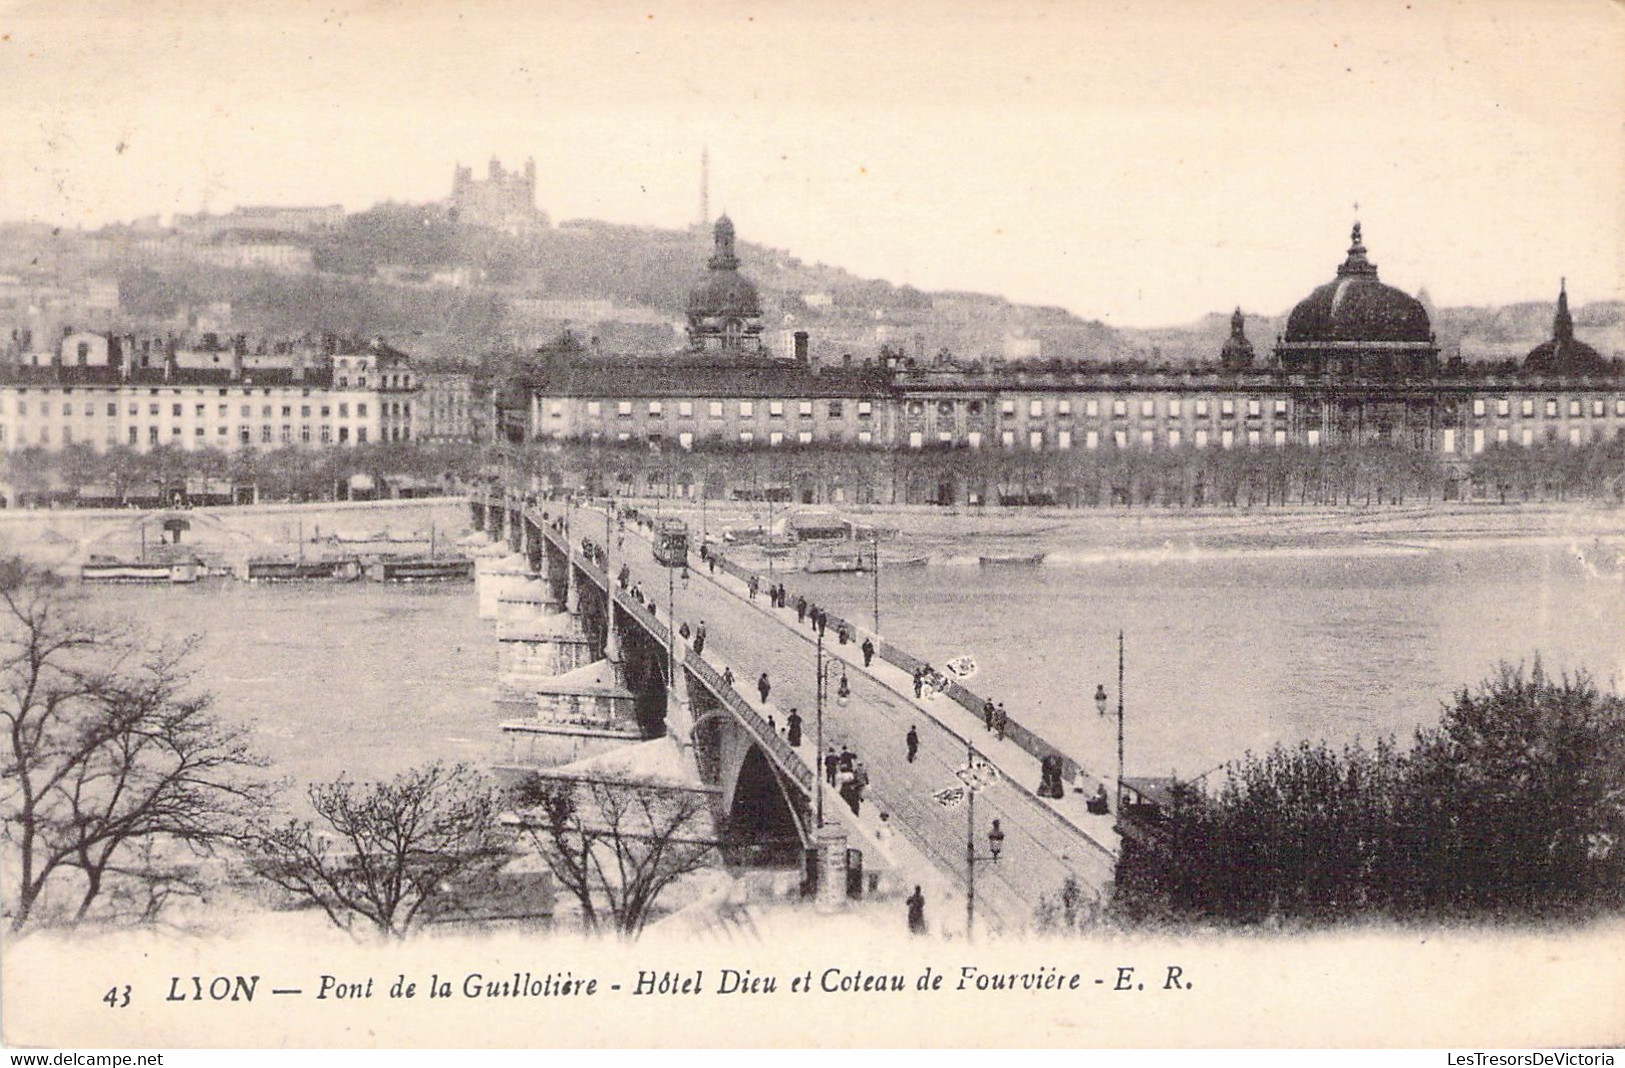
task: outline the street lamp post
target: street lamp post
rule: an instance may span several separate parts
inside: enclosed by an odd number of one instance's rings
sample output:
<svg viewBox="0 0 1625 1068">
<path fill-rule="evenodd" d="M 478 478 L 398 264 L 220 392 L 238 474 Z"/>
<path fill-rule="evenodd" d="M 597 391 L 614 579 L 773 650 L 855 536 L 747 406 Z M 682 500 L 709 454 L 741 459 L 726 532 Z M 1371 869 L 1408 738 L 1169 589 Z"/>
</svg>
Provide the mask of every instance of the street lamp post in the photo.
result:
<svg viewBox="0 0 1625 1068">
<path fill-rule="evenodd" d="M 977 864 L 999 860 L 1005 835 L 998 827 L 998 821 L 994 820 L 994 828 L 989 834 L 989 855 L 979 856 L 976 851 L 975 797 L 981 785 L 977 777 L 977 753 L 973 743 L 967 742 L 967 827 L 966 850 L 967 894 L 966 906 L 967 916 L 967 942 L 974 938 L 975 895 L 976 891 L 975 875 Z"/>
<path fill-rule="evenodd" d="M 815 718 L 815 751 L 812 763 L 815 780 L 815 796 L 816 824 L 819 829 L 824 826 L 824 781 L 820 765 L 824 752 L 823 713 L 826 665 L 823 656 L 823 635 L 819 633 L 816 643 Z"/>
<path fill-rule="evenodd" d="M 1124 756 L 1124 699 L 1123 695 L 1124 679 L 1124 632 L 1120 630 L 1118 638 L 1117 746 L 1118 767 L 1117 788 L 1117 811 L 1122 812 L 1123 778 L 1125 769 Z"/>
<path fill-rule="evenodd" d="M 878 526 L 874 526 L 872 530 L 873 614 L 873 631 L 878 638 L 880 627 L 880 607 L 879 603 L 880 583 L 880 568 L 878 554 Z"/>
<path fill-rule="evenodd" d="M 668 616 L 666 622 L 668 633 L 668 674 L 667 683 L 668 695 L 675 688 L 676 668 L 677 624 L 675 609 L 675 591 L 676 565 L 668 563 Z M 606 575 L 606 583 L 614 581 Z"/>
</svg>

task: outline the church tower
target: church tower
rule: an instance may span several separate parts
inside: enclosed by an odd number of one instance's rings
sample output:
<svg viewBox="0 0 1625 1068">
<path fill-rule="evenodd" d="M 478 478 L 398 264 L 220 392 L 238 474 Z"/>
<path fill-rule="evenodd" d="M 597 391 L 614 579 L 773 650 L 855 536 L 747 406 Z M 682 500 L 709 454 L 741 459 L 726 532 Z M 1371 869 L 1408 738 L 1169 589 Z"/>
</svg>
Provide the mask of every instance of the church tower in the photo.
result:
<svg viewBox="0 0 1625 1068">
<path fill-rule="evenodd" d="M 738 356 L 759 356 L 762 351 L 761 334 L 762 328 L 760 304 L 756 285 L 739 273 L 739 260 L 735 250 L 735 231 L 731 220 L 723 213 L 714 226 L 714 250 L 708 261 L 708 271 L 690 292 L 687 308 L 688 332 L 691 349 L 698 352 L 721 353 Z"/>
</svg>

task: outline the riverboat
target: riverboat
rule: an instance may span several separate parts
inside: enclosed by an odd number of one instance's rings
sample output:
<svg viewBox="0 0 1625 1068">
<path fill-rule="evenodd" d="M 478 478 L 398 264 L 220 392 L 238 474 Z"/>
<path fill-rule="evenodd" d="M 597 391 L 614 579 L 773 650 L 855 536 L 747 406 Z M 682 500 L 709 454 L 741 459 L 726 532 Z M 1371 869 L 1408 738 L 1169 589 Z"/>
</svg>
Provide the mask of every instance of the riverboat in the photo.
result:
<svg viewBox="0 0 1625 1068">
<path fill-rule="evenodd" d="M 366 575 L 375 582 L 463 581 L 473 579 L 475 566 L 471 558 L 460 556 L 396 556 L 375 558 L 366 564 Z"/>
<path fill-rule="evenodd" d="M 287 582 L 310 581 L 352 581 L 360 577 L 361 567 L 359 560 L 352 558 L 322 559 L 289 559 L 278 557 L 257 557 L 248 559 L 245 576 L 251 581 Z"/>
<path fill-rule="evenodd" d="M 803 569 L 809 573 L 850 573 L 868 571 L 870 564 L 870 554 L 848 546 L 817 546 L 810 550 Z"/>
<path fill-rule="evenodd" d="M 80 567 L 81 582 L 107 583 L 156 584 L 189 584 L 197 581 L 199 569 L 196 560 L 158 561 L 126 561 L 104 556 L 93 556 Z"/>
<path fill-rule="evenodd" d="M 1041 566 L 1047 554 L 1042 552 L 1025 555 L 1007 555 L 979 556 L 979 564 L 984 567 L 995 566 Z"/>
</svg>

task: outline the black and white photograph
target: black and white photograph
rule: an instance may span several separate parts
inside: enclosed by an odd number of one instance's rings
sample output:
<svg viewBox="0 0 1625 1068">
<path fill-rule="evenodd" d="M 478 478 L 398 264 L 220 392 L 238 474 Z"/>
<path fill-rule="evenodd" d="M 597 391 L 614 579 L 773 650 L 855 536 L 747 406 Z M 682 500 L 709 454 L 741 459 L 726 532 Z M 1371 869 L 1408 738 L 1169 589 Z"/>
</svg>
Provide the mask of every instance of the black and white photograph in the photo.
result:
<svg viewBox="0 0 1625 1068">
<path fill-rule="evenodd" d="M 1008 1047 L 1594 1051 L 1544 1063 L 1609 1064 L 1625 1033 L 1625 7 L 1602 0 L 777 3 L 42 3 L 0 6 L 0 1027 L 8 1050 Z"/>
</svg>

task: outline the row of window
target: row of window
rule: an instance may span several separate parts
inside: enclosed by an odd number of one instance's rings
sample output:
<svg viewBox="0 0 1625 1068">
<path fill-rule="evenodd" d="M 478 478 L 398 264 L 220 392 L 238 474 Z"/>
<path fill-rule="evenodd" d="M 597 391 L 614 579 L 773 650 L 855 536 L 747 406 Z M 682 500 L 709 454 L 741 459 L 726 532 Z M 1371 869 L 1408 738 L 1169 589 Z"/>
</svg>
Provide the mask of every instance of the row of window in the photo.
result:
<svg viewBox="0 0 1625 1068">
<path fill-rule="evenodd" d="M 794 404 L 798 418 L 813 418 L 815 401 L 809 400 L 794 401 L 771 400 L 766 402 L 766 412 L 770 418 L 785 418 L 787 406 Z M 662 418 L 667 414 L 667 403 L 660 400 L 646 401 L 645 412 L 649 417 Z M 695 402 L 687 399 L 675 402 L 676 418 L 694 418 Z M 741 400 L 736 402 L 738 415 L 742 418 L 755 418 L 757 401 Z M 725 401 L 714 400 L 706 402 L 708 419 L 724 419 Z M 826 401 L 828 417 L 834 419 L 844 418 L 846 401 L 841 400 Z M 873 414 L 873 401 L 861 400 L 854 403 L 858 419 L 870 419 Z M 634 415 L 634 402 L 629 400 L 615 401 L 617 417 L 630 418 Z M 592 400 L 587 402 L 587 414 L 591 419 L 603 416 L 603 401 Z M 554 419 L 563 419 L 564 403 L 552 400 L 549 404 L 549 416 Z"/>
<path fill-rule="evenodd" d="M 1188 413 L 1202 419 L 1216 413 L 1221 417 L 1235 417 L 1240 411 L 1249 419 L 1287 416 L 1290 402 L 1284 398 L 1192 398 L 1144 398 L 1132 403 L 1124 398 L 1104 400 L 1090 397 L 1076 406 L 1085 417 L 1099 417 L 1106 407 L 1113 418 L 1123 419 L 1136 409 L 1141 418 L 1154 418 L 1161 413 L 1170 419 L 1181 419 Z M 1569 418 L 1607 417 L 1609 405 L 1607 398 L 1569 398 L 1566 407 Z M 1053 402 L 1055 416 L 1068 417 L 1074 415 L 1074 403 L 1070 399 L 1026 401 L 1027 416 L 1033 420 L 1048 417 Z M 661 418 L 668 414 L 667 403 L 659 400 L 641 402 L 622 400 L 614 402 L 617 417 L 632 418 L 639 403 L 648 417 Z M 765 402 L 769 418 L 784 418 L 793 405 L 797 417 L 813 418 L 814 400 L 788 401 L 772 400 Z M 1557 418 L 1563 407 L 1556 397 L 1538 401 L 1524 397 L 1518 406 L 1523 417 L 1534 417 L 1538 409 L 1548 418 Z M 740 418 L 755 418 L 758 402 L 747 400 L 728 402 L 707 401 L 707 416 L 713 419 L 724 418 L 725 404 L 735 404 Z M 1509 398 L 1473 399 L 1473 416 L 1483 418 L 1492 407 L 1498 416 L 1510 416 L 1513 404 Z M 696 402 L 684 400 L 675 402 L 677 418 L 693 418 Z M 1001 417 L 1013 420 L 1019 407 L 1014 398 L 999 401 Z M 844 417 L 845 401 L 826 401 L 829 418 Z M 953 415 L 959 402 L 945 400 L 934 402 L 939 415 Z M 605 401 L 587 401 L 587 413 L 590 418 L 602 418 Z M 927 402 L 911 399 L 906 406 L 907 415 L 924 415 Z M 857 414 L 860 419 L 872 417 L 873 402 L 857 401 Z M 563 419 L 564 402 L 551 401 L 549 412 L 552 419 Z M 983 409 L 982 401 L 965 401 L 967 414 L 980 415 Z M 1625 396 L 1613 399 L 1614 414 L 1625 418 Z"/>
<path fill-rule="evenodd" d="M 1074 444 L 1074 433 L 1068 429 L 1053 433 L 1053 441 L 1042 431 L 1031 431 L 1026 438 L 1028 448 L 1042 452 L 1047 442 L 1060 449 L 1071 449 Z M 1224 447 L 1231 447 L 1238 439 L 1235 430 L 1226 429 L 1213 438 L 1206 429 L 1196 431 L 1192 436 L 1193 445 L 1204 449 L 1214 440 Z M 1128 447 L 1133 439 L 1127 430 L 1116 430 L 1109 438 L 1119 449 Z M 786 432 L 771 431 L 764 437 L 769 446 L 779 446 L 792 439 Z M 1084 448 L 1093 449 L 1100 446 L 1103 437 L 1096 431 L 1088 431 L 1083 437 Z M 737 436 L 738 444 L 750 446 L 757 442 L 757 434 L 750 430 L 741 430 Z M 1260 445 L 1265 440 L 1258 429 L 1247 430 L 1243 439 L 1249 445 Z M 1165 442 L 1169 447 L 1179 447 L 1183 440 L 1181 432 L 1176 429 L 1167 431 Z M 1137 442 L 1147 448 L 1156 445 L 1156 434 L 1147 429 L 1139 435 Z M 679 446 L 687 450 L 693 446 L 694 435 L 688 431 L 675 435 Z M 965 444 L 974 449 L 983 446 L 983 434 L 973 431 L 966 436 Z M 1007 430 L 1001 433 L 1001 444 L 1006 448 L 1014 448 L 1017 441 L 1016 432 Z M 804 445 L 813 444 L 814 436 L 810 430 L 794 433 L 794 442 Z M 658 446 L 665 438 L 660 432 L 639 436 L 638 441 Z M 922 432 L 911 432 L 907 443 L 917 449 L 925 446 Z M 859 445 L 873 444 L 873 432 L 862 430 L 855 436 Z M 944 430 L 937 435 L 936 444 L 954 445 L 953 434 Z M 1286 444 L 1286 431 L 1277 429 L 1271 439 L 1276 446 Z M 627 430 L 616 433 L 617 442 L 627 443 L 633 440 L 633 434 Z M 1312 429 L 1308 434 L 1308 445 L 1320 445 L 1320 432 Z"/>
<path fill-rule="evenodd" d="M 85 401 L 78 408 L 79 414 L 86 417 L 97 415 L 98 401 Z M 38 414 L 42 417 L 50 417 L 53 413 L 51 400 L 39 401 Z M 19 397 L 16 404 L 16 415 L 29 416 L 29 402 Z M 60 415 L 70 417 L 75 415 L 75 402 L 62 401 Z M 172 402 L 169 415 L 174 418 L 183 418 L 184 404 Z M 356 418 L 368 418 L 368 403 L 356 403 L 355 408 Z M 339 418 L 349 418 L 351 404 L 341 401 L 337 406 Z M 117 417 L 118 402 L 110 401 L 105 403 L 105 416 Z M 140 404 L 131 401 L 127 407 L 128 417 L 140 416 Z M 260 413 L 261 418 L 273 418 L 274 405 L 261 405 Z M 239 407 L 240 418 L 251 418 L 254 406 L 245 404 Z M 147 414 L 152 417 L 160 416 L 160 403 L 148 403 Z M 310 418 L 314 407 L 310 405 L 300 405 L 300 418 Z M 194 404 L 195 418 L 205 418 L 207 405 Z M 216 413 L 219 418 L 227 418 L 229 405 L 218 403 Z M 279 410 L 282 418 L 291 418 L 293 405 L 281 405 Z M 331 416 L 332 405 L 319 405 L 320 414 L 324 419 Z M 401 414 L 401 404 L 395 404 L 396 414 Z M 411 407 L 407 405 L 404 413 L 409 416 Z M 0 414 L 4 414 L 3 403 L 0 403 Z"/>
<path fill-rule="evenodd" d="M 1569 398 L 1566 409 L 1569 418 L 1603 418 L 1607 416 L 1608 402 L 1603 398 L 1591 398 L 1589 404 L 1579 398 Z M 1546 418 L 1558 418 L 1560 410 L 1560 404 L 1557 398 L 1545 398 L 1539 409 Z M 1525 418 L 1535 418 L 1538 402 L 1532 398 L 1522 398 L 1519 405 L 1520 415 Z M 1510 399 L 1502 397 L 1493 399 L 1495 416 L 1506 417 L 1511 414 L 1512 407 Z M 1490 401 L 1484 398 L 1474 398 L 1472 408 L 1474 417 L 1484 417 L 1490 409 Z M 1614 398 L 1613 409 L 1616 416 L 1625 417 L 1625 397 Z"/>
<path fill-rule="evenodd" d="M 1109 401 L 1111 414 L 1115 418 L 1127 418 L 1132 406 L 1138 406 L 1140 417 L 1150 418 L 1158 414 L 1159 402 L 1158 398 L 1142 398 L 1133 405 L 1127 398 L 1114 398 Z M 1267 408 L 1276 415 L 1286 416 L 1289 402 L 1283 398 L 1269 399 L 1245 398 L 1244 409 L 1247 417 L 1261 417 Z M 1049 402 L 1041 398 L 1027 400 L 1028 418 L 1042 418 L 1046 416 Z M 1193 398 L 1189 402 L 1192 413 L 1198 417 L 1209 416 L 1214 403 L 1208 398 Z M 1186 409 L 1186 400 L 1182 398 L 1168 398 L 1165 403 L 1167 417 L 1182 418 Z M 1079 404 L 1086 417 L 1099 417 L 1104 402 L 1099 398 L 1087 398 Z M 1217 407 L 1221 416 L 1234 416 L 1238 411 L 1236 398 L 1219 398 Z M 1064 417 L 1074 415 L 1074 405 L 1071 399 L 1059 399 L 1054 401 L 1056 415 Z M 1008 398 L 1000 400 L 1000 415 L 1006 418 L 1014 418 L 1018 405 L 1016 400 Z M 953 401 L 939 401 L 937 410 L 942 414 L 952 414 Z M 969 414 L 978 414 L 981 409 L 980 402 L 972 401 L 968 403 Z M 915 401 L 910 406 L 911 413 L 917 414 L 923 410 L 923 402 Z"/>
<path fill-rule="evenodd" d="M 780 446 L 790 439 L 785 432 L 773 431 L 765 436 L 770 446 Z M 677 445 L 686 450 L 692 448 L 695 435 L 686 431 L 676 434 Z M 664 439 L 664 434 L 650 433 L 637 439 L 652 446 L 659 446 Z M 799 431 L 794 434 L 796 444 L 807 445 L 813 444 L 813 433 L 809 431 Z M 743 445 L 753 445 L 756 441 L 755 432 L 746 430 L 738 433 L 738 442 Z M 872 432 L 864 430 L 855 435 L 859 445 L 871 445 L 873 440 Z M 633 439 L 631 432 L 621 431 L 616 433 L 616 441 L 625 444 Z M 592 436 L 592 440 L 599 440 L 599 435 L 595 432 Z"/>
<path fill-rule="evenodd" d="M 1496 427 L 1493 432 L 1493 439 L 1485 428 L 1474 428 L 1471 432 L 1471 452 L 1476 453 L 1483 452 L 1490 440 L 1499 445 L 1517 444 L 1529 448 L 1537 442 L 1537 434 L 1534 428 L 1524 427 L 1519 430 L 1515 438 L 1508 427 Z M 1569 427 L 1566 434 L 1561 439 L 1557 429 L 1549 427 L 1540 432 L 1538 440 L 1549 445 L 1565 439 L 1569 445 L 1579 446 L 1589 441 L 1601 441 L 1606 439 L 1606 428 L 1592 427 L 1589 432 L 1584 427 Z M 1455 430 L 1445 430 L 1443 451 L 1455 452 Z M 1625 441 L 1625 427 L 1615 429 L 1615 436 Z"/>
<path fill-rule="evenodd" d="M 1080 439 L 1083 448 L 1093 450 L 1108 442 L 1117 448 L 1181 447 L 1188 437 L 1176 427 L 1161 434 L 1149 429 L 1134 433 L 1122 428 L 1105 433 L 1089 430 L 1075 437 L 1072 430 L 1051 431 L 1035 430 L 1027 432 L 1023 443 L 1030 451 L 1071 450 Z M 1187 440 L 1196 448 L 1270 445 L 1283 448 L 1288 442 L 1287 430 L 1223 429 L 1216 432 L 1197 428 Z M 1603 441 L 1604 429 L 1595 427 L 1589 435 L 1581 427 L 1572 427 L 1566 436 L 1568 444 L 1580 446 L 1588 440 Z M 1440 451 L 1456 453 L 1459 439 L 1456 429 L 1443 429 L 1439 442 Z M 1471 447 L 1474 453 L 1482 452 L 1490 440 L 1483 429 L 1472 430 Z M 1021 439 L 1015 430 L 1000 431 L 999 444 L 1006 449 L 1014 449 Z M 772 431 L 764 437 L 769 446 L 779 446 L 793 439 L 786 432 Z M 1306 430 L 1302 443 L 1317 448 L 1323 443 L 1320 429 Z M 983 435 L 975 430 L 967 434 L 963 443 L 974 450 L 983 447 Z M 1526 447 L 1536 444 L 1535 430 L 1524 427 L 1516 441 Z M 908 434 L 908 446 L 915 450 L 926 445 L 924 432 L 915 431 Z M 941 446 L 955 445 L 954 435 L 946 430 L 938 433 L 933 444 Z M 748 446 L 757 443 L 755 431 L 738 431 L 737 443 Z M 675 436 L 681 449 L 693 448 L 694 434 L 684 431 Z M 657 447 L 665 438 L 660 432 L 638 436 L 638 440 Z M 804 446 L 813 443 L 812 431 L 796 431 L 793 441 Z M 1493 440 L 1502 445 L 1513 442 L 1508 428 L 1498 428 Z M 1540 439 L 1551 444 L 1559 441 L 1557 430 L 1549 427 Z M 872 445 L 872 433 L 866 430 L 856 434 L 859 445 Z M 616 441 L 627 444 L 635 437 L 629 430 L 616 433 Z M 1619 428 L 1615 434 L 1625 440 L 1625 428 Z"/>
<path fill-rule="evenodd" d="M 263 444 L 293 444 L 293 426 L 284 424 L 274 440 L 272 425 L 259 426 L 259 441 Z M 146 444 L 157 445 L 161 440 L 161 427 L 149 425 L 146 429 Z M 241 445 L 252 444 L 252 427 L 238 426 L 237 439 Z M 38 444 L 47 445 L 53 441 L 50 426 L 40 426 L 37 430 Z M 332 426 L 320 425 L 318 439 L 323 444 L 331 444 L 334 440 Z M 62 426 L 59 441 L 64 445 L 74 445 L 75 439 L 72 426 Z M 134 446 L 141 444 L 140 427 L 127 427 L 127 444 Z M 298 441 L 307 444 L 312 441 L 312 428 L 307 424 L 298 427 Z M 184 442 L 184 429 L 173 425 L 170 429 L 170 441 L 179 444 Z M 106 428 L 105 441 L 110 445 L 119 441 L 118 427 L 110 426 Z M 350 442 L 350 427 L 337 427 L 337 442 L 343 444 Z M 368 442 L 368 428 L 358 426 L 355 430 L 355 441 L 362 444 Z M 216 429 L 216 439 L 226 439 L 229 435 L 229 427 L 219 425 Z M 193 429 L 193 440 L 205 439 L 206 429 L 200 426 Z M 8 441 L 8 427 L 0 423 L 0 445 Z M 408 440 L 410 433 L 398 428 L 393 440 Z M 89 444 L 93 438 L 81 438 Z M 19 443 L 27 444 L 19 435 Z"/>
<path fill-rule="evenodd" d="M 195 396 L 205 396 L 208 390 L 197 386 L 189 391 Z M 166 387 L 169 393 L 176 396 L 181 396 L 184 390 L 180 387 Z M 165 389 L 153 387 L 148 389 L 149 396 L 160 396 Z M 241 389 L 241 394 L 246 397 L 253 396 L 256 389 L 246 387 Z M 65 396 L 75 393 L 73 386 L 62 386 L 61 391 Z M 231 391 L 227 388 L 220 388 L 216 391 L 220 397 L 227 397 Z M 26 386 L 20 386 L 15 388 L 18 394 L 25 395 L 31 390 Z M 260 392 L 265 396 L 271 396 L 273 391 L 271 387 L 261 387 Z M 300 389 L 300 396 L 309 397 L 312 392 L 310 387 Z M 54 387 L 47 387 L 40 391 L 48 397 L 55 392 Z M 128 394 L 134 391 L 126 387 L 119 392 Z"/>
</svg>

